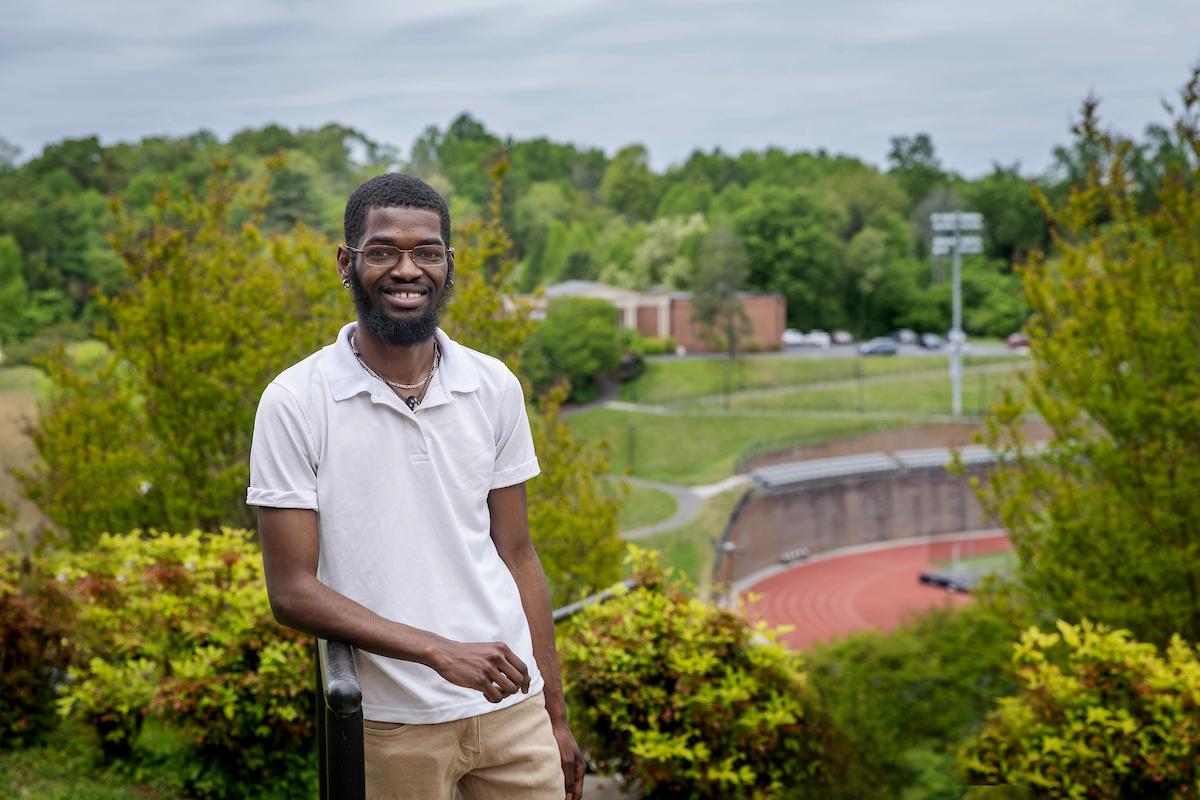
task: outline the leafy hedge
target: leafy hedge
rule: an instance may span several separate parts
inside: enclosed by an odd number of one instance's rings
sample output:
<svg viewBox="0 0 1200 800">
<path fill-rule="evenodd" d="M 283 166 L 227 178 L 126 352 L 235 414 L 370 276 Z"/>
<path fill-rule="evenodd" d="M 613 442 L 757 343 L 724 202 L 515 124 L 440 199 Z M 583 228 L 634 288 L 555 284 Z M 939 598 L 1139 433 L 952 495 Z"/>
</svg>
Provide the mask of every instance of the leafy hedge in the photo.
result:
<svg viewBox="0 0 1200 800">
<path fill-rule="evenodd" d="M 1032 628 L 1023 634 L 1014 656 L 1023 690 L 1015 697 L 1002 699 L 981 735 L 964 752 L 963 761 L 971 781 L 987 784 L 1007 784 L 1028 790 L 1040 797 L 1069 798 L 1195 798 L 1200 791 L 1200 662 L 1195 648 L 1176 636 L 1161 656 L 1155 645 L 1134 641 L 1127 632 L 1085 622 L 1077 626 L 1059 622 L 1057 635 Z"/>
<path fill-rule="evenodd" d="M 634 558 L 641 569 L 641 586 L 604 604 L 591 606 L 571 619 L 560 641 L 569 704 L 590 757 L 655 798 L 777 798 L 824 797 L 841 776 L 841 740 L 817 708 L 797 655 L 770 641 L 770 631 L 749 625 L 739 614 L 690 598 L 654 565 L 653 555 L 633 548 Z"/>
<path fill-rule="evenodd" d="M 249 532 L 227 529 L 217 534 L 104 535 L 93 549 L 53 557 L 57 581 L 76 605 L 77 622 L 72 629 L 77 647 L 89 655 L 84 664 L 70 669 L 68 682 L 58 702 L 61 713 L 76 715 L 97 728 L 107 758 L 145 759 L 138 746 L 144 720 L 156 718 L 178 733 L 192 751 L 179 781 L 189 792 L 210 797 L 297 796 L 310 793 L 314 768 L 311 646 L 307 637 L 280 627 L 273 619 L 266 594 L 260 553 Z"/>
</svg>

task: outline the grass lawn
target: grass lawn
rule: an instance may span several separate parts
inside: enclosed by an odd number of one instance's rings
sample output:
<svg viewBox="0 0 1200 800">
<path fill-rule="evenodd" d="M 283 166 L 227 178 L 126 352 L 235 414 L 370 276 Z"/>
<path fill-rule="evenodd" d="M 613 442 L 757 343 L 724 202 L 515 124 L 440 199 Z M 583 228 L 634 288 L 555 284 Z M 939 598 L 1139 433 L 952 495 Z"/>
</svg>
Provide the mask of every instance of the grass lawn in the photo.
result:
<svg viewBox="0 0 1200 800">
<path fill-rule="evenodd" d="M 68 721 L 50 735 L 44 745 L 24 750 L 0 751 L 0 795 L 6 798 L 49 800 L 175 800 L 183 796 L 166 787 L 139 783 L 100 763 L 101 755 L 93 733 L 83 724 Z"/>
<path fill-rule="evenodd" d="M 618 520 L 618 529 L 624 531 L 655 524 L 669 518 L 676 512 L 678 505 L 670 494 L 648 487 L 631 485 L 629 494 L 619 513 Z"/>
<path fill-rule="evenodd" d="M 653 480 L 692 485 L 716 482 L 732 474 L 737 460 L 749 450 L 761 450 L 768 442 L 777 448 L 899 426 L 907 423 L 903 418 L 887 421 L 848 418 L 830 419 L 788 416 L 694 415 L 660 415 L 636 412 L 626 412 L 600 408 L 582 412 L 569 418 L 570 425 L 577 434 L 588 439 L 607 439 L 611 446 L 612 468 L 615 473 L 624 473 L 632 460 L 631 474 Z"/>
<path fill-rule="evenodd" d="M 826 410 L 905 413 L 918 414 L 951 414 L 951 382 L 949 374 L 911 379 L 898 378 L 873 382 L 869 381 L 834 387 L 823 387 L 766 396 L 735 397 L 731 401 L 731 410 L 794 410 L 815 411 Z M 998 372 L 993 370 L 968 372 L 963 375 L 963 412 L 970 415 L 982 415 L 988 407 L 998 401 L 1004 386 L 1020 387 L 1015 375 L 1024 364 L 1012 364 L 1010 369 Z"/>
<path fill-rule="evenodd" d="M 746 491 L 746 487 L 738 487 L 708 499 L 699 515 L 690 522 L 680 527 L 638 540 L 635 544 L 643 548 L 660 550 L 663 564 L 674 568 L 696 586 L 700 595 L 704 596 L 710 587 L 711 576 L 714 560 L 714 541 L 719 540 L 735 504 Z"/>
<path fill-rule="evenodd" d="M 1014 573 L 1018 565 L 1018 560 L 1015 552 L 1011 551 L 984 555 L 961 557 L 956 564 L 953 560 L 945 560 L 937 562 L 936 566 L 940 569 L 950 569 L 956 566 L 968 568 L 974 571 L 985 572 Z"/>
<path fill-rule="evenodd" d="M 854 379 L 858 377 L 908 372 L 928 372 L 946 368 L 946 358 L 906 356 L 882 358 L 810 358 L 767 355 L 751 355 L 740 359 L 732 365 L 725 359 L 667 359 L 648 362 L 645 374 L 621 387 L 621 399 L 632 402 L 655 404 L 720 394 L 726 391 L 727 380 L 731 391 Z M 967 366 L 1006 360 L 1025 360 L 1006 356 L 968 357 L 963 360 Z"/>
</svg>

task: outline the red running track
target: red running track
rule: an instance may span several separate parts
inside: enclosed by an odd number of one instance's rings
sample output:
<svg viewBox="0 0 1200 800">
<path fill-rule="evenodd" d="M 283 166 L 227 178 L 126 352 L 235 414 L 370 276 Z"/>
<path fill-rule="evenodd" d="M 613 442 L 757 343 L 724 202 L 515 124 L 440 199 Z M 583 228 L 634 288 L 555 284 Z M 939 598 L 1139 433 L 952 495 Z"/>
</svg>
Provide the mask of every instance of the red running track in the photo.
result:
<svg viewBox="0 0 1200 800">
<path fill-rule="evenodd" d="M 764 620 L 773 626 L 788 625 L 794 629 L 780 638 L 795 648 L 804 648 L 812 644 L 865 629 L 892 630 L 916 612 L 951 604 L 959 605 L 969 601 L 969 595 L 951 593 L 919 583 L 919 573 L 930 568 L 933 560 L 945 559 L 954 542 L 961 542 L 963 550 L 975 555 L 993 554 L 1011 549 L 1006 535 L 997 534 L 978 538 L 940 539 L 933 545 L 926 543 L 904 545 L 866 552 L 835 556 L 796 566 L 758 582 L 743 595 L 748 615 L 754 620 Z M 751 603 L 746 594 L 754 594 L 758 599 Z"/>
</svg>

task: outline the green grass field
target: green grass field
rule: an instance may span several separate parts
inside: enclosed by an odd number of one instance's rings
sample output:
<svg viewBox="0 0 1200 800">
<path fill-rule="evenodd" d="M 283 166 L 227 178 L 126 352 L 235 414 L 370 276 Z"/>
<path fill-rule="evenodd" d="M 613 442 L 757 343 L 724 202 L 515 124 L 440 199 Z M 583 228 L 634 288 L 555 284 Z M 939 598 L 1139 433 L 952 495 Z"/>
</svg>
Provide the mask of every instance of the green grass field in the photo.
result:
<svg viewBox="0 0 1200 800">
<path fill-rule="evenodd" d="M 629 494 L 619 513 L 618 520 L 618 530 L 624 531 L 655 524 L 669 518 L 676 512 L 678 505 L 671 495 L 650 487 L 631 485 Z"/>
<path fill-rule="evenodd" d="M 828 387 L 821 387 L 760 396 L 731 397 L 730 406 L 733 411 L 743 410 L 777 411 L 828 411 L 889 412 L 913 414 L 951 414 L 951 379 L 948 374 L 907 378 L 898 376 Z M 988 407 L 999 400 L 1004 387 L 1021 388 L 1016 374 L 1025 365 L 1018 364 L 991 366 L 975 371 L 966 372 L 963 377 L 963 412 L 969 415 L 981 416 Z"/>
<path fill-rule="evenodd" d="M 842 418 L 836 419 L 787 416 L 760 416 L 684 414 L 664 415 L 603 409 L 591 409 L 568 418 L 572 429 L 586 439 L 606 439 L 612 447 L 612 464 L 614 473 L 625 473 L 628 466 L 631 474 L 653 480 L 692 485 L 716 482 L 732 474 L 737 461 L 750 449 L 761 450 L 768 441 L 779 448 L 903 425 L 907 421 L 899 416 L 894 420 Z"/>
<path fill-rule="evenodd" d="M 848 380 L 879 375 L 912 372 L 931 372 L 946 369 L 946 358 L 909 356 L 881 358 L 793 358 L 761 354 L 742 357 L 732 364 L 723 359 L 665 359 L 648 362 L 646 371 L 637 379 L 621 386 L 621 399 L 630 402 L 661 404 L 736 391 Z M 963 362 L 970 366 L 1008 360 L 1023 361 L 1022 358 L 1006 356 L 968 357 Z"/>
</svg>

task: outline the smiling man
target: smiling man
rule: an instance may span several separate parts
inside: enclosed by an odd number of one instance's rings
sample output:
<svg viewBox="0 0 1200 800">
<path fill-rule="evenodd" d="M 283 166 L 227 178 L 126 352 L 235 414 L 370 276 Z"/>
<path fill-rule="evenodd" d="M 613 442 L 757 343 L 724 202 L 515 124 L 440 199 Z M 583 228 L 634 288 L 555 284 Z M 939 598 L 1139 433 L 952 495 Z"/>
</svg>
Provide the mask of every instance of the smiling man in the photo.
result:
<svg viewBox="0 0 1200 800">
<path fill-rule="evenodd" d="M 453 286 L 454 260 L 446 201 L 427 184 L 409 176 L 388 173 L 365 182 L 348 199 L 337 264 L 343 285 L 352 292 L 358 322 L 345 325 L 334 342 L 277 376 L 262 395 L 255 424 L 248 503 L 258 506 L 267 587 L 274 613 L 281 623 L 313 635 L 352 643 L 363 688 L 364 744 L 368 798 L 449 799 L 457 788 L 465 798 L 580 798 L 584 761 L 567 724 L 545 577 L 529 537 L 524 482 L 539 472 L 519 381 L 500 361 L 453 342 L 437 325 Z"/>
</svg>

